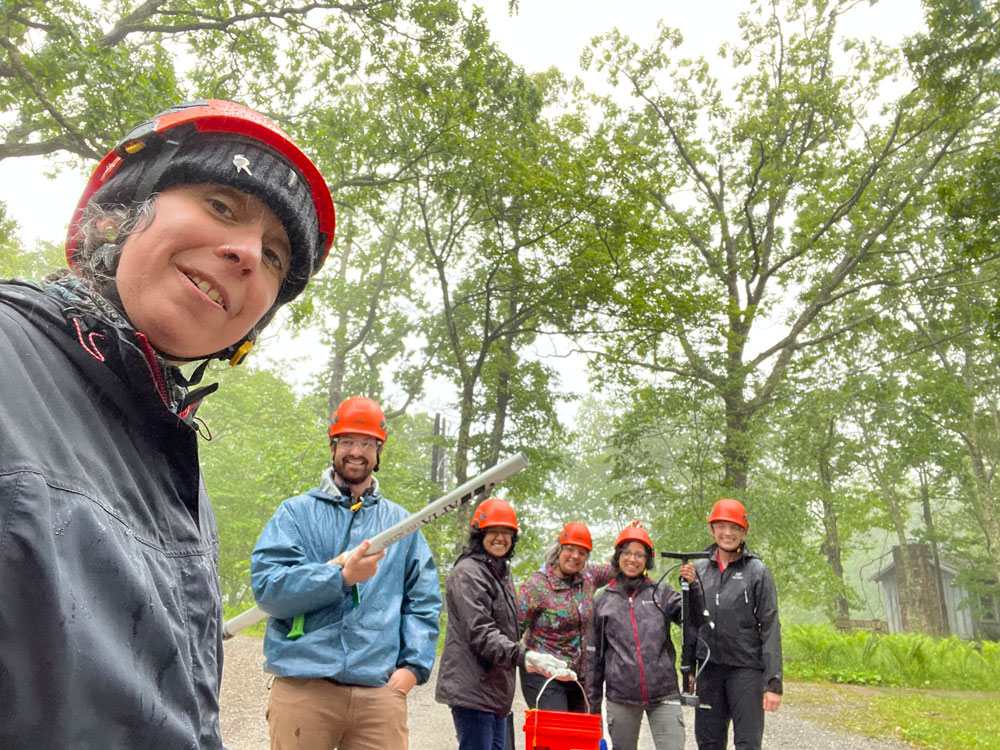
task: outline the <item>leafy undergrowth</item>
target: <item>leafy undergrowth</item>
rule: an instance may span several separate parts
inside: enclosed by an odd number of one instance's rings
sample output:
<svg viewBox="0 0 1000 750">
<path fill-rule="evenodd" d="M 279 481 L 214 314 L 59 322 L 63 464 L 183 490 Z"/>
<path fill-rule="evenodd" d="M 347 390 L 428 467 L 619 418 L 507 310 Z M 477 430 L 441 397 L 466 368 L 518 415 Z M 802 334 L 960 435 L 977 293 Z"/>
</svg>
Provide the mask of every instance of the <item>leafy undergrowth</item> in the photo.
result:
<svg viewBox="0 0 1000 750">
<path fill-rule="evenodd" d="M 926 750 L 1000 750 L 1000 693 L 929 690 L 903 688 L 859 687 L 826 683 L 806 683 L 794 682 L 786 685 L 784 703 L 790 707 L 803 709 L 802 713 L 812 720 L 831 729 L 843 729 L 874 738 L 895 738 Z"/>
<path fill-rule="evenodd" d="M 989 641 L 966 641 L 956 637 L 937 638 L 911 633 L 880 635 L 868 632 L 841 633 L 828 626 L 796 624 L 784 629 L 782 635 L 785 676 L 793 680 L 826 681 L 845 684 L 969 690 L 995 690 L 1000 684 L 1000 643 Z"/>
</svg>

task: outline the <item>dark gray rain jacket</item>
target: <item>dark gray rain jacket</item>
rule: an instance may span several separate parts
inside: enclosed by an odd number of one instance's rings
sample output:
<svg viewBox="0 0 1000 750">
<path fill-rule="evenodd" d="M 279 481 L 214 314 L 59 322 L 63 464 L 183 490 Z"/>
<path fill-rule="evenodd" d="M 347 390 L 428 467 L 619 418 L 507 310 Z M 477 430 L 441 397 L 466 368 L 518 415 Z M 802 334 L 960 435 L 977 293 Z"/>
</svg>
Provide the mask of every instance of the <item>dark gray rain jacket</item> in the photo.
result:
<svg viewBox="0 0 1000 750">
<path fill-rule="evenodd" d="M 446 583 L 448 622 L 445 643 L 441 658 L 435 696 L 437 702 L 503 715 L 509 713 L 514 697 L 516 668 L 523 663 L 525 648 L 519 641 L 519 609 L 512 580 L 507 566 L 501 579 L 497 576 L 489 555 L 485 552 L 464 552 L 455 565 Z"/>
<path fill-rule="evenodd" d="M 83 292 L 66 282 L 44 291 L 26 284 L 0 283 L 0 707 L 0 748 L 210 750 L 221 747 L 218 699 L 222 655 L 215 519 L 202 485 L 190 409 L 183 419 L 169 407 L 171 373 L 162 371 L 144 338 L 120 322 L 87 311 Z"/>
<path fill-rule="evenodd" d="M 670 622 L 681 623 L 681 595 L 665 582 L 658 585 L 646 577 L 631 594 L 617 579 L 596 596 L 591 643 L 587 647 L 587 678 L 585 682 L 591 713 L 600 713 L 604 692 L 610 701 L 623 704 L 646 706 L 670 700 L 678 700 L 680 696 L 675 660 L 675 652 L 670 636 Z M 696 627 L 701 621 L 700 614 L 703 610 L 700 587 L 695 582 L 691 587 L 692 622 Z"/>
</svg>

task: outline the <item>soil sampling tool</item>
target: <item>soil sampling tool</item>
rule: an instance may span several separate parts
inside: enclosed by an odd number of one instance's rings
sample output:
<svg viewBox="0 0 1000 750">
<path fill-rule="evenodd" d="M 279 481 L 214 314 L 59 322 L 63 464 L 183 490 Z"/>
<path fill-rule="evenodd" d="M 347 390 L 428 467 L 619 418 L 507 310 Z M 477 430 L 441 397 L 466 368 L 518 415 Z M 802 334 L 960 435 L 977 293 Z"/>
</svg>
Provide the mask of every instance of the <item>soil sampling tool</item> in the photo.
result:
<svg viewBox="0 0 1000 750">
<path fill-rule="evenodd" d="M 690 586 L 687 580 L 680 578 L 681 594 L 681 651 L 680 655 L 681 697 L 680 702 L 682 706 L 692 706 L 697 707 L 702 705 L 697 693 L 695 680 L 696 676 L 696 634 L 695 629 L 691 622 L 691 605 Z M 708 559 L 711 553 L 705 550 L 693 552 L 675 552 L 661 551 L 660 557 L 680 560 L 682 565 L 696 559 Z"/>
</svg>

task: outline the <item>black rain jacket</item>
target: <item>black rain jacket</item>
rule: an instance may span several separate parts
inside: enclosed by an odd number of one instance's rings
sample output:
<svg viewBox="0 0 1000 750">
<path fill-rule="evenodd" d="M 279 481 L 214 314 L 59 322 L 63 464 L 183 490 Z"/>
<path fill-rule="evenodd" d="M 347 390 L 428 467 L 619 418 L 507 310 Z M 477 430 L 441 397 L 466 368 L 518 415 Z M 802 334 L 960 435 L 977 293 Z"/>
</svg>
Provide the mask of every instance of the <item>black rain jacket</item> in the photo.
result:
<svg viewBox="0 0 1000 750">
<path fill-rule="evenodd" d="M 163 372 L 145 339 L 121 321 L 97 313 L 85 303 L 86 292 L 65 281 L 44 289 L 16 282 L 0 283 L 0 703 L 1 748 L 211 750 L 221 747 L 218 698 L 221 669 L 221 603 L 217 571 L 218 541 L 214 514 L 203 488 L 190 409 L 182 419 L 170 407 L 171 371 Z"/>
<path fill-rule="evenodd" d="M 762 671 L 765 690 L 782 694 L 782 654 L 776 590 L 770 571 L 760 558 L 744 546 L 742 556 L 721 571 L 716 557 L 717 549 L 714 544 L 706 549 L 711 553 L 711 558 L 695 560 L 694 565 L 703 589 L 710 620 L 715 623 L 713 628 L 703 624 L 699 632 L 698 661 L 732 666 L 753 668 Z"/>
</svg>

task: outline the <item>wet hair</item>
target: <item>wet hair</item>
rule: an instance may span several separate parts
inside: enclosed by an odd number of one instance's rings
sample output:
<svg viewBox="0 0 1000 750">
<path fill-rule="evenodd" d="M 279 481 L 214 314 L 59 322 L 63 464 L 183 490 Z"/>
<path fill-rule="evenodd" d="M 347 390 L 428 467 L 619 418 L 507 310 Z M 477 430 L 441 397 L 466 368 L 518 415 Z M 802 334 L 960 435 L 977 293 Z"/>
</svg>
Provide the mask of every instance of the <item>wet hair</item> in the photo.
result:
<svg viewBox="0 0 1000 750">
<path fill-rule="evenodd" d="M 630 540 L 616 547 L 610 561 L 612 569 L 616 576 L 624 578 L 627 577 L 622 571 L 619 562 L 621 555 L 628 543 L 635 540 Z M 647 555 L 646 562 L 643 573 L 647 573 L 655 568 L 653 550 L 647 545 L 640 542 L 645 550 Z"/>
<path fill-rule="evenodd" d="M 61 269 L 49 275 L 45 280 L 54 281 L 70 277 L 77 278 L 96 295 L 110 304 L 123 317 L 128 319 L 117 288 L 115 277 L 124 244 L 130 235 L 148 228 L 155 216 L 154 196 L 150 196 L 143 203 L 131 208 L 120 205 L 103 206 L 91 201 L 84 210 L 75 239 L 77 248 L 73 267 Z"/>
<path fill-rule="evenodd" d="M 487 527 L 483 531 L 472 529 L 470 532 L 466 545 L 466 549 L 471 552 L 481 552 L 489 557 L 493 557 L 490 553 L 486 551 L 484 544 L 485 532 L 494 527 Z M 511 559 L 514 554 L 519 535 L 518 531 L 515 530 L 512 539 L 511 545 L 508 551 L 503 557 L 497 559 L 507 560 Z"/>
</svg>

